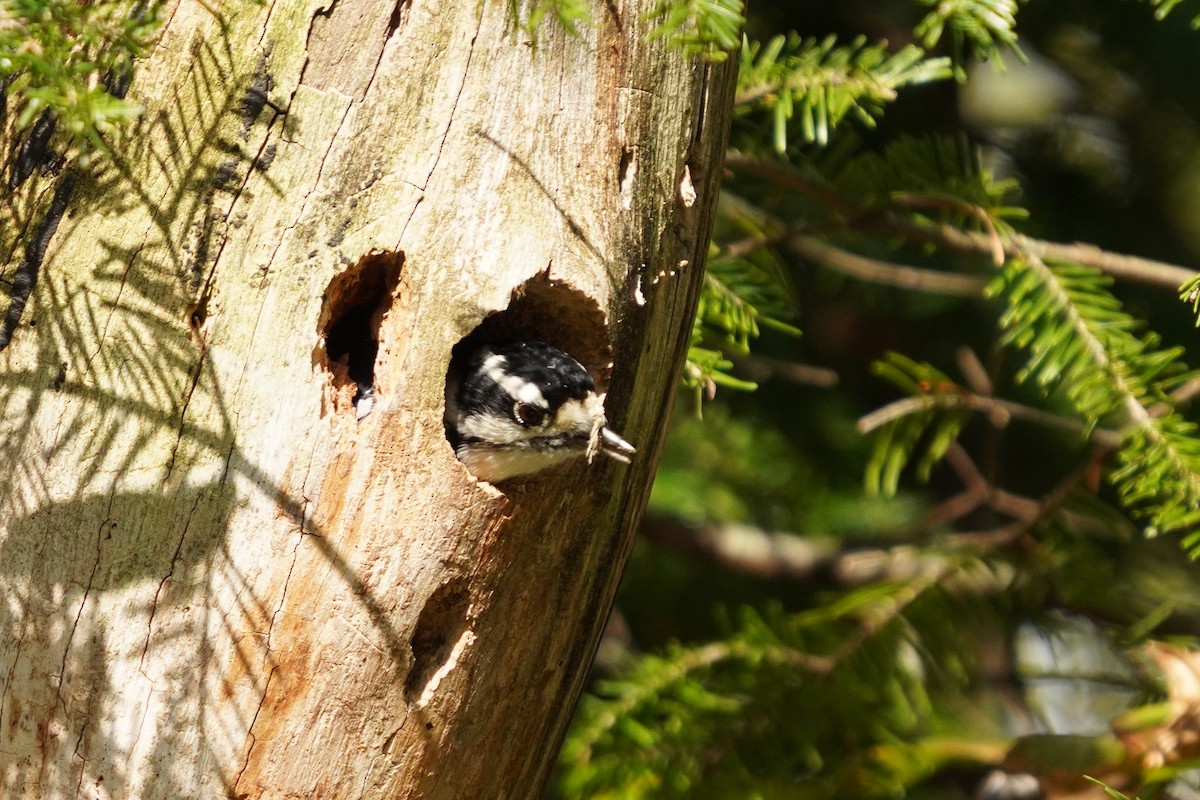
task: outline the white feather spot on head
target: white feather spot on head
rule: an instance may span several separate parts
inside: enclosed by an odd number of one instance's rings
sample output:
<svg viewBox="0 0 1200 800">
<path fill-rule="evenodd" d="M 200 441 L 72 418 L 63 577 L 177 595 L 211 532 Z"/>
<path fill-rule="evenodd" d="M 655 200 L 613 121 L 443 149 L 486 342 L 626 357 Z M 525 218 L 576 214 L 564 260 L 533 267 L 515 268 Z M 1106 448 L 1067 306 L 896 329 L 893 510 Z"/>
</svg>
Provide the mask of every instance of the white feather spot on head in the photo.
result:
<svg viewBox="0 0 1200 800">
<path fill-rule="evenodd" d="M 533 383 L 511 374 L 507 370 L 507 360 L 505 356 L 493 353 L 483 360 L 482 365 L 483 371 L 511 397 L 520 402 L 536 405 L 542 408 L 547 408 L 547 403 L 539 387 Z"/>
<path fill-rule="evenodd" d="M 536 405 L 543 408 L 547 405 L 542 393 L 537 385 L 530 382 L 517 381 L 520 385 L 515 394 L 516 399 L 523 403 Z"/>
</svg>

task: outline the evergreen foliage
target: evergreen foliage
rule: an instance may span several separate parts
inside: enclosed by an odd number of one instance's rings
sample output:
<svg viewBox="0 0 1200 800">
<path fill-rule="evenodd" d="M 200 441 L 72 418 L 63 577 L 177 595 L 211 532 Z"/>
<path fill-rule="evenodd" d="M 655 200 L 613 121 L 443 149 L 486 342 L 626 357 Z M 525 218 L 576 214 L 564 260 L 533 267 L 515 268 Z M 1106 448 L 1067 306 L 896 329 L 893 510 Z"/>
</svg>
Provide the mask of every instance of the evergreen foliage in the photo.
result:
<svg viewBox="0 0 1200 800">
<path fill-rule="evenodd" d="M 871 128 L 902 87 L 944 79 L 949 73 L 949 59 L 928 56 L 924 50 L 911 44 L 892 53 L 886 42 L 868 43 L 865 37 L 856 37 L 850 44 L 839 46 L 832 35 L 822 40 L 804 39 L 794 34 L 776 36 L 765 44 L 748 40 L 742 45 L 736 102 L 739 113 L 747 116 L 765 114 L 769 117 L 773 146 L 779 154 L 787 149 L 795 117 L 804 142 L 828 144 L 831 132 L 848 116 Z"/>
<path fill-rule="evenodd" d="M 574 731 L 560 757 L 566 772 L 559 791 L 566 798 L 726 797 L 750 785 L 759 797 L 895 797 L 949 755 L 932 744 L 936 733 L 949 727 L 948 708 L 934 709 L 931 690 L 958 694 L 966 687 L 969 627 L 949 624 L 941 610 L 949 598 L 941 585 L 968 585 L 981 563 L 970 559 L 907 581 L 874 584 L 807 612 L 787 613 L 774 604 L 760 611 L 741 609 L 725 639 L 695 646 L 673 645 L 662 654 L 638 658 L 618 677 L 601 682 L 596 695 L 584 699 Z M 892 742 L 919 737 L 928 746 L 919 761 L 898 759 Z M 959 594 L 960 622 L 985 611 L 979 604 Z"/>
<path fill-rule="evenodd" d="M 527 12 L 523 12 L 521 0 L 509 0 L 509 13 L 515 27 L 535 39 L 545 20 L 549 16 L 556 20 L 562 28 L 572 34 L 577 34 L 579 30 L 592 24 L 591 4 L 586 0 L 535 0 Z"/>
<path fill-rule="evenodd" d="M 161 0 L 98 0 L 84 3 L 67 0 L 0 0 L 0 83 L 9 102 L 16 129 L 23 130 L 44 114 L 60 123 L 83 158 L 104 148 L 102 136 L 111 133 L 140 113 L 140 108 L 113 89 L 131 76 L 134 60 L 146 51 L 160 25 Z"/>
<path fill-rule="evenodd" d="M 1026 58 L 1017 45 L 1016 16 L 1020 0 L 919 0 L 920 4 L 931 8 L 913 32 L 928 48 L 933 48 L 941 41 L 946 31 L 950 31 L 956 78 L 965 79 L 964 62 L 968 53 L 982 60 L 994 60 L 997 65 L 1003 65 L 1003 51 L 1008 50 L 1022 60 Z"/>
<path fill-rule="evenodd" d="M 1174 10 L 1178 7 L 1184 4 L 1185 0 L 1147 0 L 1155 10 L 1155 17 L 1160 20 L 1164 19 Z M 1200 29 L 1200 13 L 1195 13 L 1191 20 L 1191 26 L 1196 29 Z"/>
<path fill-rule="evenodd" d="M 712 61 L 723 61 L 737 48 L 744 23 L 744 0 L 661 0 L 646 16 L 657 22 L 650 34 L 650 38 L 662 38 L 686 56 L 701 56 Z M 573 34 L 593 23 L 590 0 L 534 0 L 527 12 L 521 0 L 508 0 L 509 12 L 515 26 L 535 41 L 545 19 L 553 17 L 563 29 Z"/>
<path fill-rule="evenodd" d="M 822 166 L 832 186 L 852 204 L 857 214 L 879 211 L 900 213 L 914 223 L 925 226 L 949 225 L 957 229 L 979 230 L 997 236 L 1013 232 L 1009 221 L 1025 218 L 1027 211 L 1010 203 L 1017 190 L 1016 181 L 1010 178 L 998 180 L 982 166 L 978 150 L 960 136 L 900 136 L 885 145 L 882 151 L 861 150 L 843 162 L 829 161 Z"/>
<path fill-rule="evenodd" d="M 1182 363 L 1183 347 L 1161 348 L 1159 336 L 1153 332 L 1138 333 L 1145 326 L 1125 313 L 1107 288 L 1111 281 L 1095 269 L 1075 264 L 1050 264 L 1031 258 L 1008 260 L 990 291 L 1005 300 L 1006 310 L 1001 318 L 1004 342 L 1029 350 L 1030 358 L 1018 378 L 1035 380 L 1042 387 L 1063 386 L 1065 396 L 1089 427 L 1106 422 L 1123 431 L 1124 438 L 1117 454 L 1119 467 L 1110 474 L 1124 504 L 1149 520 L 1148 533 L 1190 531 L 1200 522 L 1200 444 L 1195 426 L 1172 409 L 1171 392 L 1197 376 Z M 1192 545 L 1198 540 L 1190 535 L 1184 542 Z"/>
<path fill-rule="evenodd" d="M 799 330 L 787 322 L 795 313 L 792 288 L 778 261 L 771 252 L 758 248 L 744 257 L 720 252 L 714 245 L 714 252 L 710 255 L 693 328 L 692 340 L 684 373 L 684 385 L 700 394 L 705 390 L 711 392 L 717 386 L 741 390 L 756 388 L 752 382 L 737 379 L 729 373 L 733 365 L 725 356 L 726 351 L 741 355 L 749 352 L 752 341 L 759 336 L 763 327 L 794 336 L 799 335 Z M 723 215 L 723 235 L 731 237 L 760 236 L 764 234 L 761 219 L 752 214 L 738 214 L 732 207 L 735 203 L 734 198 L 726 198 L 727 213 Z"/>
<path fill-rule="evenodd" d="M 1194 607 L 1198 573 L 1187 552 L 1200 553 L 1200 434 L 1188 405 L 1200 386 L 1178 337 L 1144 323 L 1149 302 L 1118 283 L 1150 262 L 1028 237 L 1054 227 L 1042 205 L 1025 207 L 1015 171 L 960 133 L 879 131 L 882 115 L 913 86 L 967 76 L 967 59 L 1025 58 L 1017 38 L 1018 0 L 914 0 L 922 15 L 912 34 L 922 46 L 786 34 L 743 41 L 728 173 L 686 375 L 694 387 L 746 389 L 760 380 L 741 357 L 794 351 L 796 313 L 841 277 L 948 295 L 908 299 L 859 283 L 839 289 L 864 306 L 858 325 L 897 305 L 936 335 L 915 337 L 893 318 L 869 370 L 891 392 L 860 411 L 857 432 L 837 422 L 845 408 L 790 407 L 769 384 L 733 403 L 718 403 L 705 420 L 678 424 L 650 506 L 693 527 L 686 544 L 646 529 L 651 540 L 703 554 L 715 563 L 693 579 L 665 552 L 636 555 L 627 592 L 677 592 L 689 634 L 611 666 L 583 704 L 560 757 L 559 797 L 961 798 L 993 767 L 1042 764 L 1083 793 L 1087 774 L 1123 776 L 1146 790 L 1183 776 L 1187 753 L 1166 753 L 1164 767 L 1138 773 L 1132 718 L 1153 707 L 1162 687 L 1140 648 L 1167 629 L 1199 633 L 1179 616 Z M 1087 635 L 1129 649 L 1136 664 L 1104 679 L 1126 687 L 1132 714 L 1095 736 L 1017 736 L 982 674 L 980 653 L 1010 649 L 1030 626 L 1052 639 L 1062 621 L 1083 618 Z M 968 339 L 985 361 L 949 360 L 957 330 L 937 316 L 965 305 L 976 329 Z M 694 608 L 714 596 L 735 598 L 715 632 L 697 635 Z M 723 570 L 801 579 L 796 586 L 731 590 Z M 868 493 L 850 500 L 832 473 L 840 458 L 860 464 Z M 1024 458 L 1010 477 L 994 463 L 1002 439 Z M 1200 277 L 1177 290 L 1200 318 Z M 922 514 L 915 487 L 942 499 Z M 1178 540 L 1149 542 L 1134 533 L 1176 533 Z M 1160 20 L 1181 3 L 1151 1 Z M 845 507 L 859 527 L 837 518 Z M 1023 665 L 1005 674 L 1021 682 Z"/>
<path fill-rule="evenodd" d="M 651 38 L 662 38 L 688 56 L 701 55 L 713 61 L 722 61 L 738 47 L 740 34 L 745 21 L 743 17 L 744 0 L 661 0 L 652 15 L 663 20 L 652 32 Z"/>
<path fill-rule="evenodd" d="M 927 481 L 934 465 L 944 457 L 949 448 L 957 439 L 969 417 L 962 390 L 946 375 L 927 363 L 918 363 L 898 353 L 890 353 L 873 365 L 875 374 L 891 383 L 911 397 L 915 402 L 901 402 L 886 409 L 880 425 L 865 423 L 861 426 L 868 432 L 874 431 L 874 451 L 868 463 L 865 477 L 867 490 L 875 494 L 894 495 L 898 491 L 901 472 L 920 448 L 921 452 L 916 464 L 916 477 L 922 482 Z"/>
</svg>

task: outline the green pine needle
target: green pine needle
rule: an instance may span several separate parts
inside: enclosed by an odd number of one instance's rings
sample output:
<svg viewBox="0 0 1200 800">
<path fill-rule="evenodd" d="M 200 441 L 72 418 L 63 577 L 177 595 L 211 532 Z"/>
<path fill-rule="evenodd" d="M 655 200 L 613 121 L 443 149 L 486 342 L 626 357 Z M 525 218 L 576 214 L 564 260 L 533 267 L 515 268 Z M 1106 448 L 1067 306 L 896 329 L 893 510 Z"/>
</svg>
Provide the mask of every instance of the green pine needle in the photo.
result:
<svg viewBox="0 0 1200 800">
<path fill-rule="evenodd" d="M 911 400 L 894 404 L 860 421 L 860 427 L 873 434 L 873 450 L 864 475 L 866 489 L 870 495 L 892 496 L 896 494 L 902 472 L 915 458 L 917 479 L 923 483 L 929 479 L 933 466 L 939 462 L 957 439 L 971 414 L 964 403 L 962 390 L 944 374 L 929 364 L 915 361 L 898 353 L 889 353 L 872 365 L 872 371 L 910 396 Z"/>
<path fill-rule="evenodd" d="M 1200 442 L 1195 425 L 1182 418 L 1172 407 L 1170 392 L 1195 376 L 1182 362 L 1182 348 L 1161 348 L 1159 337 L 1125 312 L 1107 289 L 1110 280 L 1094 269 L 1074 264 L 1048 264 L 1032 258 L 1007 262 L 988 292 L 1005 300 L 1007 307 L 1001 318 L 1005 342 L 1029 351 L 1029 360 L 1019 376 L 1047 389 L 1059 387 L 1089 427 L 1104 423 L 1122 430 L 1125 436 L 1116 455 L 1117 467 L 1109 475 L 1124 505 L 1147 520 L 1146 534 L 1194 531 L 1200 522 Z M 1194 533 L 1184 543 L 1193 549 L 1200 541 Z"/>
<path fill-rule="evenodd" d="M 47 111 L 56 118 L 82 156 L 104 150 L 102 137 L 113 133 L 143 111 L 136 103 L 113 96 L 103 82 L 113 76 L 128 75 L 135 59 L 144 54 L 156 35 L 161 23 L 161 0 L 101 0 L 84 4 L 71 0 L 0 0 L 0 83 L 15 113 L 15 127 L 22 130 Z"/>
<path fill-rule="evenodd" d="M 789 134 L 798 121 L 800 138 L 807 142 L 828 143 L 832 131 L 849 116 L 867 127 L 873 127 L 889 102 L 893 101 L 902 87 L 946 79 L 950 74 L 948 58 L 927 58 L 924 50 L 912 44 L 890 53 L 886 42 L 868 45 L 865 37 L 858 37 L 848 45 L 839 45 L 833 35 L 822 40 L 804 39 L 795 34 L 775 37 L 766 43 L 743 42 L 735 106 L 742 116 L 768 115 L 774 149 L 782 154 L 788 146 Z"/>
<path fill-rule="evenodd" d="M 820 796 L 895 796 L 913 766 L 876 761 L 879 744 L 911 741 L 922 733 L 937 713 L 929 692 L 939 686 L 951 691 L 963 674 L 963 618 L 978 613 L 970 598 L 944 591 L 938 580 L 954 581 L 980 567 L 977 558 L 907 581 L 871 584 L 806 611 L 791 614 L 774 604 L 759 610 L 740 608 L 725 639 L 705 644 L 670 646 L 664 654 L 639 657 L 619 676 L 602 682 L 595 695 L 585 697 L 560 755 L 558 792 L 568 799 L 745 796 L 748 785 L 760 790 L 778 781 L 781 796 L 794 796 L 797 776 Z M 881 782 L 880 790 L 863 793 L 854 776 L 840 771 L 847 761 L 856 759 Z M 848 738 L 844 720 L 870 719 L 871 725 Z"/>
<path fill-rule="evenodd" d="M 1179 6 L 1183 4 L 1184 0 L 1147 0 L 1154 9 L 1154 15 L 1157 20 L 1163 20 L 1173 11 Z M 1190 24 L 1193 29 L 1200 29 L 1200 12 L 1193 15 Z"/>
<path fill-rule="evenodd" d="M 949 29 L 955 76 L 960 81 L 966 79 L 965 64 L 967 52 L 982 60 L 991 60 L 999 67 L 1003 68 L 1003 51 L 1008 51 L 1024 62 L 1026 57 L 1017 44 L 1016 21 L 1017 8 L 1022 0 L 920 0 L 921 4 L 932 8 L 913 31 L 929 50 L 938 44 Z"/>
<path fill-rule="evenodd" d="M 662 0 L 645 16 L 660 21 L 650 34 L 650 39 L 662 38 L 674 47 L 681 49 L 686 56 L 701 56 L 713 62 L 723 61 L 738 48 L 744 24 L 745 0 Z"/>
</svg>

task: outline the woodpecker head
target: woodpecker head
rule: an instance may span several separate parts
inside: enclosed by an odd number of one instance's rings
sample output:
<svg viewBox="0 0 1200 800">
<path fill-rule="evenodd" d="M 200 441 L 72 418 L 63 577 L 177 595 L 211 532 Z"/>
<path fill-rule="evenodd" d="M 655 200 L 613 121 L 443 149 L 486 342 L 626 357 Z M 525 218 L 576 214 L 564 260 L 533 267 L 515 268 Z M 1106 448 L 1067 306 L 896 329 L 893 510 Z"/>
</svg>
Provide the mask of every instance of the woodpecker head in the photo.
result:
<svg viewBox="0 0 1200 800">
<path fill-rule="evenodd" d="M 635 448 L 607 427 L 602 394 L 597 393 L 593 378 L 578 361 L 554 347 L 538 341 L 514 341 L 504 343 L 486 344 L 456 360 L 448 382 L 445 422 L 457 455 L 476 478 L 493 483 L 548 468 L 583 455 L 590 459 L 598 452 L 628 464 Z"/>
</svg>

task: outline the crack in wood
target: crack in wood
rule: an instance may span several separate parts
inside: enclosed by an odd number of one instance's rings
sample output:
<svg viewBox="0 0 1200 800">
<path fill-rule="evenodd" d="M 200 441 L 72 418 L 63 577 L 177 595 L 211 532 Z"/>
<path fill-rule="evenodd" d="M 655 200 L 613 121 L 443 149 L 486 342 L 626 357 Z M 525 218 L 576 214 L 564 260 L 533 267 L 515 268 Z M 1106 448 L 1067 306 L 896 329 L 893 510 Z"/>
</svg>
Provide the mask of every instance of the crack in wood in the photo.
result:
<svg viewBox="0 0 1200 800">
<path fill-rule="evenodd" d="M 411 0 L 397 0 L 393 8 L 386 32 L 385 41 L 390 39 L 406 25 L 411 4 Z"/>
<path fill-rule="evenodd" d="M 8 699 L 14 683 L 14 678 L 17 665 L 20 661 L 27 630 L 27 626 L 21 624 L 17 641 L 12 656 L 12 660 L 3 685 L 3 690 L 0 694 L 0 723 L 10 730 L 15 729 L 19 722 L 20 706 L 15 697 L 10 702 Z M 5 722 L 5 710 L 7 706 L 9 717 Z M 10 734 L 10 738 L 15 738 Z"/>
<path fill-rule="evenodd" d="M 191 510 L 187 516 L 184 528 L 179 538 L 165 574 L 159 582 L 152 600 L 147 621 L 147 633 L 139 663 L 138 670 L 144 675 L 144 668 L 153 632 L 154 619 L 157 615 L 159 599 L 166 584 L 175 574 L 175 566 L 181 554 L 185 540 L 190 529 L 191 521 L 196 514 L 204 493 L 197 493 Z"/>
<path fill-rule="evenodd" d="M 407 22 L 411 0 L 396 0 L 380 47 L 379 53 L 363 92 L 364 98 L 373 85 L 389 43 L 393 37 L 402 31 Z"/>
<path fill-rule="evenodd" d="M 278 667 L 272 666 L 268 674 L 260 700 L 245 734 L 247 744 L 244 758 L 242 764 L 233 779 L 228 786 L 228 796 L 232 798 L 244 798 L 249 797 L 249 793 L 244 792 L 240 794 L 235 793 L 249 767 L 251 756 L 257 742 L 257 738 L 252 731 L 265 704 L 275 672 Z"/>
<path fill-rule="evenodd" d="M 455 93 L 447 119 L 446 126 L 438 143 L 436 154 L 420 188 L 422 192 L 426 191 L 433 174 L 438 166 L 456 116 L 458 105 L 470 75 L 475 53 L 475 43 L 482 29 L 483 22 L 481 14 L 476 26 L 475 33 L 472 37 L 462 72 L 462 79 Z"/>
<path fill-rule="evenodd" d="M 105 529 L 116 524 L 109 516 L 98 526 L 96 536 L 96 557 L 71 627 L 65 638 L 62 657 L 55 687 L 56 706 L 49 710 L 49 717 L 43 722 L 46 734 L 41 753 L 42 759 L 39 769 L 41 774 L 46 774 L 47 762 L 51 755 L 50 739 L 50 729 L 59 708 L 65 716 L 68 707 L 68 703 L 62 692 L 68 669 L 67 664 L 75 634 L 78 628 L 94 583 L 95 577 L 102 560 L 101 543 Z M 110 497 L 108 512 L 110 515 L 112 497 Z"/>
<path fill-rule="evenodd" d="M 312 15 L 305 36 L 306 59 L 300 73 L 299 83 L 321 91 L 335 91 L 350 97 L 356 102 L 362 101 L 375 77 L 389 41 L 406 24 L 408 0 L 393 0 L 391 7 L 372 0 L 332 0 L 328 6 L 316 9 Z M 348 37 L 354 44 L 348 47 L 334 42 L 344 42 Z"/>
<path fill-rule="evenodd" d="M 245 734 L 247 744 L 244 760 L 230 787 L 230 796 L 246 796 L 233 794 L 249 767 L 252 754 L 257 743 L 257 738 L 253 732 L 269 696 L 271 684 L 280 667 L 278 663 L 273 663 L 270 667 L 258 705 Z M 284 580 L 278 603 L 273 612 L 266 631 L 264 649 L 269 657 L 271 646 L 271 638 L 279 616 L 283 610 L 294 571 L 299 558 L 299 550 L 305 536 L 303 520 L 308 506 L 307 500 L 302 510 L 298 536 L 287 575 Z"/>
<path fill-rule="evenodd" d="M 171 449 L 164 472 L 164 481 L 168 480 L 173 473 L 176 457 L 186 435 L 186 417 L 188 409 L 202 378 L 207 360 L 207 347 L 201 346 L 198 360 L 192 371 L 189 383 L 179 413 L 179 421 L 175 440 L 172 444 Z"/>
</svg>

